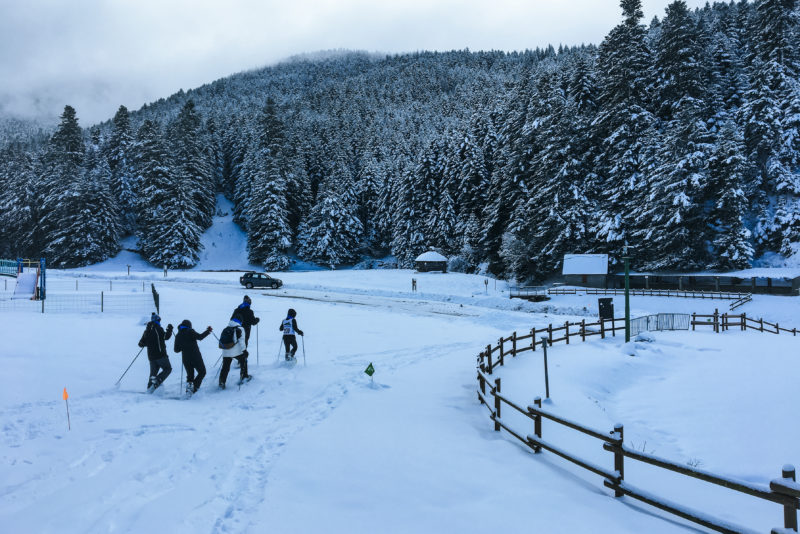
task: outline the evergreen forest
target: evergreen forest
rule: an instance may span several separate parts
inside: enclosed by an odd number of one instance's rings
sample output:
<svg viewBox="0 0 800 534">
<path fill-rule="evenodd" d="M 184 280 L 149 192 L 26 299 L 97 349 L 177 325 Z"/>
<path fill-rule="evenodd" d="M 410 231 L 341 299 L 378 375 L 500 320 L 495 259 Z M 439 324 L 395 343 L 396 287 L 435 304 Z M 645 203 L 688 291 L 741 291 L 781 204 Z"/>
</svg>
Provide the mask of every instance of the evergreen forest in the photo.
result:
<svg viewBox="0 0 800 534">
<path fill-rule="evenodd" d="M 621 0 L 620 20 L 601 43 L 513 52 L 468 50 L 385 55 L 341 51 L 296 57 L 274 66 L 236 74 L 148 104 L 133 112 L 122 106 L 107 122 L 82 128 L 78 111 L 66 105 L 57 126 L 45 134 L 21 121 L 4 121 L 0 133 L 0 257 L 47 257 L 49 265 L 74 268 L 114 257 L 126 236 L 137 236 L 139 253 L 156 267 L 189 268 L 198 262 L 201 235 L 211 225 L 219 192 L 233 202 L 235 220 L 247 232 L 249 259 L 270 271 L 287 269 L 295 257 L 332 268 L 390 255 L 409 267 L 417 255 L 432 248 L 450 257 L 451 269 L 523 280 L 541 280 L 559 271 L 564 253 L 607 253 L 616 262 L 626 242 L 634 245 L 632 266 L 641 271 L 741 270 L 768 253 L 791 257 L 800 247 L 800 12 L 796 0 L 729 1 L 690 11 L 683 0 L 671 1 L 662 16 L 644 22 L 641 0 Z"/>
</svg>

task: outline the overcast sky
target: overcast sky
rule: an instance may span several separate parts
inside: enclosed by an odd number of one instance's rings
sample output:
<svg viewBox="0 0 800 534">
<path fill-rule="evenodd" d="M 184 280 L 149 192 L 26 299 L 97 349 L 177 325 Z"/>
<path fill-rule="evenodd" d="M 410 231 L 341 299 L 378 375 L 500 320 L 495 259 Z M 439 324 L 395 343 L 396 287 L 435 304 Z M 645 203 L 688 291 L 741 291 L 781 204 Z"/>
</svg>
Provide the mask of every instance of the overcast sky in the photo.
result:
<svg viewBox="0 0 800 534">
<path fill-rule="evenodd" d="M 67 103 L 76 108 L 83 126 L 109 118 L 121 103 L 134 110 L 147 102 L 167 96 L 181 88 L 188 89 L 239 71 L 272 64 L 295 54 L 333 49 L 399 52 L 420 50 L 485 49 L 516 50 L 562 44 L 598 43 L 621 18 L 618 0 L 403 0 L 0 0 L 0 113 L 55 118 Z M 663 12 L 669 0 L 644 0 L 646 22 Z M 704 6 L 706 0 L 686 0 L 690 7 Z"/>
</svg>

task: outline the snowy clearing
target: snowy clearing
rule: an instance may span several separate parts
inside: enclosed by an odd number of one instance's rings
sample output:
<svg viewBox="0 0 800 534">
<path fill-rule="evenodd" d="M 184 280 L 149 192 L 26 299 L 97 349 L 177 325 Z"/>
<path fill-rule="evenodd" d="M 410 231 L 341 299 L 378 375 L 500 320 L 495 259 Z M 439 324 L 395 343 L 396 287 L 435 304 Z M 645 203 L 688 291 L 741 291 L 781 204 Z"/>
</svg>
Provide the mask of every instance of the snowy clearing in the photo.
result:
<svg viewBox="0 0 800 534">
<path fill-rule="evenodd" d="M 82 291 L 114 281 L 114 291 L 141 290 L 141 280 L 153 281 L 161 295 L 163 323 L 189 318 L 198 330 L 210 324 L 218 334 L 246 291 L 261 322 L 250 338 L 252 382 L 236 390 L 234 368 L 225 391 L 217 391 L 214 364 L 220 354 L 212 337 L 200 343 L 209 374 L 196 397 L 179 401 L 179 361 L 168 342 L 174 372 L 154 395 L 143 394 L 147 379 L 146 354 L 141 355 L 118 389 L 112 386 L 135 355 L 144 317 L 118 314 L 47 314 L 0 312 L 0 320 L 13 329 L 0 351 L 0 361 L 14 378 L 0 393 L 0 417 L 3 424 L 0 521 L 9 532 L 139 532 L 146 530 L 177 532 L 386 532 L 481 531 L 485 529 L 593 532 L 687 532 L 696 527 L 628 499 L 616 500 L 597 477 L 547 453 L 535 456 L 504 433 L 494 433 L 487 412 L 476 400 L 475 356 L 482 348 L 513 331 L 596 315 L 597 298 L 565 295 L 537 305 L 508 299 L 506 285 L 474 276 L 393 270 L 278 273 L 286 285 L 280 290 L 243 290 L 232 273 L 140 271 L 128 278 L 118 264 L 96 269 L 50 273 L 49 290 L 69 291 L 78 278 Z M 779 475 L 783 463 L 800 464 L 800 431 L 792 418 L 799 401 L 797 338 L 747 332 L 667 332 L 653 334 L 653 342 L 624 347 L 620 337 L 551 348 L 551 410 L 593 427 L 610 430 L 617 421 L 625 423 L 626 445 L 721 474 L 762 484 Z M 625 476 L 630 483 L 761 532 L 782 524 L 780 507 L 628 463 Z M 527 353 L 500 370 L 505 394 L 523 404 L 544 393 L 540 353 Z M 277 325 L 291 306 L 305 335 L 306 363 L 289 369 L 277 362 L 280 339 Z M 638 296 L 632 300 L 633 315 L 663 311 L 711 312 L 722 303 Z M 597 443 L 544 424 L 545 438 L 610 468 L 612 458 Z M 756 296 L 744 311 L 793 326 L 798 301 L 789 297 Z M 68 387 L 72 430 L 67 432 L 63 387 Z M 377 371 L 372 382 L 362 371 L 372 362 Z M 410 278 L 417 278 L 419 293 L 411 293 Z M 616 297 L 617 316 L 623 299 Z"/>
</svg>

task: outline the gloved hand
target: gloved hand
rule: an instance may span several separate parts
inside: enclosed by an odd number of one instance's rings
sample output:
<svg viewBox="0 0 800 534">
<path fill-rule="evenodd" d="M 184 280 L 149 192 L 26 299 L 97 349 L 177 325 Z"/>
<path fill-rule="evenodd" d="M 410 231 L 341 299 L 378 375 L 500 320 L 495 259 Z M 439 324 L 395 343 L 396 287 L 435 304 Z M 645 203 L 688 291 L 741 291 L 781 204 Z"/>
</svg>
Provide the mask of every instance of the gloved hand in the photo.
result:
<svg viewBox="0 0 800 534">
<path fill-rule="evenodd" d="M 173 326 L 170 322 L 167 327 L 167 331 L 171 331 L 173 330 Z"/>
<path fill-rule="evenodd" d="M 254 320 L 253 324 L 258 324 L 260 320 L 261 319 L 256 317 Z"/>
<path fill-rule="evenodd" d="M 212 332 L 212 328 L 211 326 L 207 326 L 206 331 L 207 332 Z"/>
<path fill-rule="evenodd" d="M 246 350 L 244 350 L 242 354 L 244 357 L 248 357 L 249 355 L 248 351 Z"/>
</svg>

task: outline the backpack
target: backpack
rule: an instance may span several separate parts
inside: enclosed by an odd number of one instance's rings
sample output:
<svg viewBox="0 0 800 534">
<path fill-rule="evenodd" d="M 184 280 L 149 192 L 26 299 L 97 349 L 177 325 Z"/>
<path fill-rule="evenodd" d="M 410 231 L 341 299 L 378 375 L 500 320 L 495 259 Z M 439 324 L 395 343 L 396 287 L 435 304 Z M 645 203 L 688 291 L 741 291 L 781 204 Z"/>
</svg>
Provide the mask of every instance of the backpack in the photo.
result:
<svg viewBox="0 0 800 534">
<path fill-rule="evenodd" d="M 235 334 L 236 328 L 229 326 L 223 329 L 220 336 L 219 341 L 219 349 L 228 349 L 233 348 L 236 343 Z"/>
</svg>

